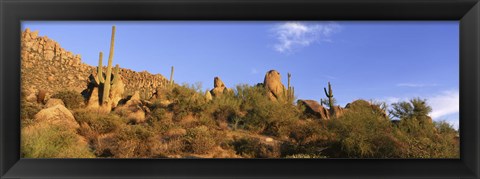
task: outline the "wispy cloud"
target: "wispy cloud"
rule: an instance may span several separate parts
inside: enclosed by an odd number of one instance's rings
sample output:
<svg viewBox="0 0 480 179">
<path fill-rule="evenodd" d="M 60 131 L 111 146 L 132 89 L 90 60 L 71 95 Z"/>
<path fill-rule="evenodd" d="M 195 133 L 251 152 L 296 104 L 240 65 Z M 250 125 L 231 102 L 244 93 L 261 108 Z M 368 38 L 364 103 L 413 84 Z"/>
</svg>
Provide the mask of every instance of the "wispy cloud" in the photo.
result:
<svg viewBox="0 0 480 179">
<path fill-rule="evenodd" d="M 258 70 L 256 68 L 252 68 L 250 72 L 250 74 L 258 74 Z"/>
<path fill-rule="evenodd" d="M 432 118 L 436 119 L 437 118 L 459 112 L 459 92 L 457 91 L 445 91 L 440 94 L 433 96 L 426 101 L 431 105 L 432 109 L 432 113 L 430 114 Z"/>
<path fill-rule="evenodd" d="M 443 91 L 426 97 L 428 104 L 432 107 L 432 111 L 430 115 L 435 121 L 444 120 L 451 124 L 458 129 L 458 118 L 459 108 L 459 90 L 450 90 L 448 91 Z M 382 100 L 389 104 L 395 103 L 403 101 L 407 101 L 411 99 L 411 97 L 387 97 Z"/>
<path fill-rule="evenodd" d="M 272 32 L 277 41 L 277 43 L 273 46 L 276 51 L 283 53 L 288 53 L 292 52 L 297 49 L 311 45 L 312 43 L 322 41 L 329 42 L 333 41 L 330 38 L 331 35 L 340 31 L 340 26 L 334 22 L 322 23 L 315 23 L 293 22 L 286 22 L 281 24 L 277 25 L 271 29 Z"/>
<path fill-rule="evenodd" d="M 323 75 L 324 78 L 329 79 L 336 79 L 338 78 L 330 75 Z"/>
<path fill-rule="evenodd" d="M 414 83 L 400 83 L 395 85 L 398 87 L 411 87 L 415 88 L 430 87 L 438 86 L 438 84 L 430 84 Z"/>
</svg>

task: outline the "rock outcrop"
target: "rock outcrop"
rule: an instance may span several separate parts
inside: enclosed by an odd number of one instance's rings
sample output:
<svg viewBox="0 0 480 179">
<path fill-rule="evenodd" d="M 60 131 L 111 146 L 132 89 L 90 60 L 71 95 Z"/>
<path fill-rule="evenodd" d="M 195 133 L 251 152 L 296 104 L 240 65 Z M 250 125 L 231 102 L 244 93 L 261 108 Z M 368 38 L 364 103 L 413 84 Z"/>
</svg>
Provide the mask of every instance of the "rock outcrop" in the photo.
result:
<svg viewBox="0 0 480 179">
<path fill-rule="evenodd" d="M 233 90 L 226 87 L 222 80 L 218 77 L 215 77 L 214 80 L 214 87 L 211 91 L 210 89 L 210 95 L 213 97 L 218 97 L 225 93 L 233 92 Z"/>
<path fill-rule="evenodd" d="M 275 70 L 271 70 L 266 73 L 263 84 L 267 90 L 267 94 L 270 99 L 272 100 L 279 101 L 284 100 L 285 96 L 285 92 L 286 90 L 284 85 L 282 84 L 281 79 L 280 73 Z"/>
<path fill-rule="evenodd" d="M 85 87 L 85 83 L 89 81 L 89 75 L 96 72 L 97 67 L 86 64 L 81 60 L 81 56 L 73 53 L 63 48 L 55 41 L 45 36 L 39 36 L 37 31 L 33 32 L 27 29 L 21 34 L 21 85 L 22 91 L 28 93 L 24 96 L 29 97 L 32 93 L 37 94 L 40 90 L 44 90 L 49 94 L 54 94 L 58 91 L 63 90 L 72 90 L 80 93 Z M 167 84 L 169 81 L 159 74 L 151 74 L 147 72 L 138 72 L 128 69 L 120 68 L 118 73 L 122 76 L 126 94 L 133 94 L 134 91 L 148 91 L 153 92 L 156 87 Z M 106 72 L 106 66 L 102 69 Z"/>
<path fill-rule="evenodd" d="M 49 108 L 50 107 L 57 106 L 55 105 L 60 105 L 65 106 L 64 102 L 60 99 L 52 98 L 50 98 L 45 105 L 45 107 Z"/>
<path fill-rule="evenodd" d="M 72 113 L 66 108 L 62 105 L 59 104 L 52 107 L 40 110 L 35 116 L 35 122 L 50 123 L 48 124 L 66 126 L 71 129 L 78 129 L 79 125 L 76 121 Z"/>
<path fill-rule="evenodd" d="M 315 117 L 322 120 L 328 120 L 330 119 L 329 115 L 330 117 L 329 111 L 321 105 L 316 101 L 312 100 L 298 100 L 297 103 L 297 105 L 301 105 L 305 106 L 305 113 L 307 113 L 307 114 Z"/>
<path fill-rule="evenodd" d="M 336 105 L 338 106 L 333 106 L 330 110 L 330 116 L 334 118 L 338 118 L 342 116 L 345 112 L 345 109 L 340 106 Z"/>
<path fill-rule="evenodd" d="M 380 106 L 373 104 L 365 100 L 359 99 L 347 104 L 345 107 L 345 110 L 352 110 L 364 108 L 370 108 L 372 111 L 372 113 L 379 114 L 384 117 L 386 118 L 387 116 L 386 111 L 380 108 Z"/>
<path fill-rule="evenodd" d="M 140 95 L 138 91 L 136 91 L 125 104 L 115 108 L 115 112 L 116 112 L 123 116 L 127 118 L 132 122 L 136 123 L 140 123 L 145 122 L 147 113 L 149 113 L 150 112 L 144 103 L 140 98 Z"/>
</svg>

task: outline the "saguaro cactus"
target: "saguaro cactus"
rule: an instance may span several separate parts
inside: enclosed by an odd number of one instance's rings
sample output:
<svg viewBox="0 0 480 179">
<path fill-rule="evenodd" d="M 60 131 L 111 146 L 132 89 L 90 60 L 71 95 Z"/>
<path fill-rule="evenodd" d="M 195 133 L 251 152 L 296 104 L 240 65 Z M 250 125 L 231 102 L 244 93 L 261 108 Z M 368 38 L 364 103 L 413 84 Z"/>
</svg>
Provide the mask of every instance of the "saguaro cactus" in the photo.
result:
<svg viewBox="0 0 480 179">
<path fill-rule="evenodd" d="M 100 83 L 104 83 L 103 72 L 103 54 L 101 51 L 99 54 L 99 63 L 97 69 L 97 81 L 100 85 Z"/>
<path fill-rule="evenodd" d="M 170 85 L 173 86 L 174 82 L 173 80 L 174 70 L 174 66 L 172 66 L 171 69 L 170 81 Z"/>
<path fill-rule="evenodd" d="M 332 89 L 330 83 L 331 82 L 328 82 L 328 92 L 327 94 L 327 90 L 325 87 L 324 90 L 326 96 L 327 96 L 330 109 L 333 109 L 334 106 L 333 101 L 333 94 Z"/>
<path fill-rule="evenodd" d="M 294 96 L 294 87 L 291 86 L 291 74 L 289 73 L 287 73 L 288 78 L 288 82 L 287 95 L 287 99 L 289 100 L 293 100 Z"/>
<path fill-rule="evenodd" d="M 113 57 L 114 53 L 114 49 L 115 31 L 115 26 L 112 26 L 112 31 L 110 49 L 109 56 L 105 82 L 104 85 L 102 100 L 102 103 L 105 104 L 109 102 L 109 97 L 111 81 L 112 65 Z"/>
</svg>

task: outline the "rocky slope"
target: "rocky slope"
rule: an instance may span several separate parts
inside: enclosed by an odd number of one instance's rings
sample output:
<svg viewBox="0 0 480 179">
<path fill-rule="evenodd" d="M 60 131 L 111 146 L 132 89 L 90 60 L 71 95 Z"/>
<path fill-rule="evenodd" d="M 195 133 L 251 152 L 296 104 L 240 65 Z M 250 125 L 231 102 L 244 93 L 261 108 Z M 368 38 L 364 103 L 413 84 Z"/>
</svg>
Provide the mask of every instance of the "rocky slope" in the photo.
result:
<svg viewBox="0 0 480 179">
<path fill-rule="evenodd" d="M 82 62 L 80 54 L 75 54 L 61 47 L 60 44 L 46 36 L 38 36 L 38 31 L 33 32 L 28 29 L 22 32 L 21 43 L 21 83 L 22 90 L 27 95 L 33 96 L 41 90 L 45 91 L 51 95 L 57 91 L 66 89 L 80 92 L 86 88 L 87 79 L 90 74 L 96 70 L 96 66 L 91 66 Z M 155 89 L 158 85 L 166 84 L 168 80 L 159 74 L 152 74 L 146 71 L 138 72 L 125 68 L 121 68 L 120 73 L 124 80 L 126 95 L 131 95 L 135 91 L 153 93 Z"/>
</svg>

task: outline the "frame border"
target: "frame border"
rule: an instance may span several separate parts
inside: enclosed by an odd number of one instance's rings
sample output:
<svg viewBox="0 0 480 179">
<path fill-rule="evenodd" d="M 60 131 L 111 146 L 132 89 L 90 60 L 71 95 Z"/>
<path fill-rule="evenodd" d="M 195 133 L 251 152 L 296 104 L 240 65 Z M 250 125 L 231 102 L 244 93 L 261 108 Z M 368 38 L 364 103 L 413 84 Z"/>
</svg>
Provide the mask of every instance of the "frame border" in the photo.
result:
<svg viewBox="0 0 480 179">
<path fill-rule="evenodd" d="M 118 0 L 114 1 L 104 0 L 36 0 L 0 0 L 0 79 L 0 178 L 64 178 L 68 177 L 85 178 L 152 178 L 156 177 L 171 178 L 330 178 L 430 178 L 480 178 L 480 127 L 479 119 L 480 85 L 479 81 L 480 57 L 480 4 L 478 0 L 335 0 L 219 0 Z M 317 20 L 460 20 L 460 118 L 461 159 L 302 159 L 20 159 L 20 124 L 19 120 L 20 72 L 20 53 L 20 20 L 26 20 Z"/>
</svg>

